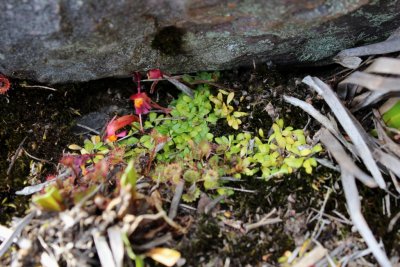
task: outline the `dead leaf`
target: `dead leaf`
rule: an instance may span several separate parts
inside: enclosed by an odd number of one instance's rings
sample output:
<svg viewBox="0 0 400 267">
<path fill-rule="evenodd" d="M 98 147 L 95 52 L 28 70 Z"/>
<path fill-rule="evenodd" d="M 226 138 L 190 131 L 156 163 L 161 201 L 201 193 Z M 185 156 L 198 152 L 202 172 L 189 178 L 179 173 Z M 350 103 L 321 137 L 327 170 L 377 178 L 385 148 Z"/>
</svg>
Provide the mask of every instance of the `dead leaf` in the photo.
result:
<svg viewBox="0 0 400 267">
<path fill-rule="evenodd" d="M 154 260 L 164 265 L 169 267 L 175 265 L 180 258 L 181 258 L 181 253 L 173 249 L 165 248 L 154 248 L 150 250 L 150 251 L 146 253 L 147 256 L 152 258 Z"/>
</svg>

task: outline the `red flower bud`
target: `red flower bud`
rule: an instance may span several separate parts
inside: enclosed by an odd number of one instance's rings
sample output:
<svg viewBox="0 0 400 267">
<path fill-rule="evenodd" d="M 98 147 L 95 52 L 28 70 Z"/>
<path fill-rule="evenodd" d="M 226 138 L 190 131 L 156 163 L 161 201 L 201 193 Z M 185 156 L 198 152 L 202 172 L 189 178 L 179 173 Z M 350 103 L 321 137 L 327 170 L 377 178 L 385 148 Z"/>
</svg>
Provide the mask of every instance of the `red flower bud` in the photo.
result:
<svg viewBox="0 0 400 267">
<path fill-rule="evenodd" d="M 152 69 L 148 71 L 147 74 L 148 79 L 161 79 L 163 78 L 163 74 L 161 70 L 159 69 Z"/>
</svg>

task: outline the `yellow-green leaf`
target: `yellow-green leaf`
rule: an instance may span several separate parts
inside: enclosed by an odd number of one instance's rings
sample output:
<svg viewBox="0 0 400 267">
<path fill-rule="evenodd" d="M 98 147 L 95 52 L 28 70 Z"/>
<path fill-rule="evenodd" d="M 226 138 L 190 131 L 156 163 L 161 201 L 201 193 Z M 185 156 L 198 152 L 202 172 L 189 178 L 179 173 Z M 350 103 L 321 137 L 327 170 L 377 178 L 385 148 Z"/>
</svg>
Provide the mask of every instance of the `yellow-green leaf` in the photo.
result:
<svg viewBox="0 0 400 267">
<path fill-rule="evenodd" d="M 233 99 L 235 94 L 233 93 L 235 92 L 232 92 L 228 94 L 226 103 L 229 104 Z"/>
</svg>

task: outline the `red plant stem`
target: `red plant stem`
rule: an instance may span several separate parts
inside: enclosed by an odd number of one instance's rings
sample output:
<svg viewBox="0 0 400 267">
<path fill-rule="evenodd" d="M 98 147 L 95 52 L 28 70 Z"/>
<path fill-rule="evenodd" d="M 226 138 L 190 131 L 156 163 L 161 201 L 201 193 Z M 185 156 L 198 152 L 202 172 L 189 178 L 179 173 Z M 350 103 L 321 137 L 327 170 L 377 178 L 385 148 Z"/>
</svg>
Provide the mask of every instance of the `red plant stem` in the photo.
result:
<svg viewBox="0 0 400 267">
<path fill-rule="evenodd" d="M 135 72 L 134 75 L 135 75 L 135 79 L 137 83 L 137 87 L 138 93 L 141 93 L 141 82 L 140 84 L 141 80 L 141 77 L 139 72 Z"/>
</svg>

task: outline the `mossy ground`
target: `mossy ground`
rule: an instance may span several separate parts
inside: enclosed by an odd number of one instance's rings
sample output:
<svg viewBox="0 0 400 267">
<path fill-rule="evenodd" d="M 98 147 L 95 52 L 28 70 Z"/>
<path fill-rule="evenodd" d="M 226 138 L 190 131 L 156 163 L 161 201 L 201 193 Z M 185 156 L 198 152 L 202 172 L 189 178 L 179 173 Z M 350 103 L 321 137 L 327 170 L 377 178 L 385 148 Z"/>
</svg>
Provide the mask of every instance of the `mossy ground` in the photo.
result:
<svg viewBox="0 0 400 267">
<path fill-rule="evenodd" d="M 292 251 L 307 231 L 312 232 L 316 225 L 315 221 L 309 222 L 305 219 L 314 210 L 320 209 L 328 188 L 334 189 L 325 207 L 325 213 L 330 214 L 335 210 L 348 217 L 344 197 L 340 185 L 339 174 L 323 167 L 318 167 L 312 175 L 301 172 L 292 175 L 266 181 L 252 177 L 245 177 L 239 182 L 232 182 L 230 186 L 255 191 L 254 193 L 244 192 L 237 192 L 231 197 L 223 201 L 209 214 L 198 214 L 194 211 L 180 210 L 180 216 L 191 215 L 194 219 L 188 235 L 181 237 L 177 237 L 170 245 L 178 249 L 186 260 L 187 266 L 223 266 L 228 260 L 232 266 L 242 266 L 246 264 L 261 266 L 263 262 L 275 265 L 285 251 Z M 73 135 L 71 130 L 79 114 L 83 115 L 110 105 L 116 105 L 125 111 L 131 108 L 128 98 L 135 90 L 130 79 L 109 79 L 82 84 L 54 86 L 58 91 L 22 88 L 18 86 L 19 81 L 14 81 L 13 88 L 7 96 L 0 96 L 0 110 L 2 117 L 0 131 L 0 182 L 0 211 L 3 215 L 0 223 L 9 222 L 12 216 L 21 216 L 29 200 L 29 197 L 15 197 L 14 192 L 23 187 L 30 172 L 29 165 L 32 159 L 23 154 L 18 158 L 10 176 L 6 175 L 9 161 L 23 138 L 27 136 L 24 147 L 30 154 L 56 164 L 66 146 L 72 143 L 82 143 L 80 137 Z M 306 124 L 311 135 L 320 127 L 303 112 L 283 102 L 282 95 L 287 94 L 303 99 L 313 99 L 313 104 L 317 109 L 323 106 L 306 87 L 298 83 L 306 75 L 316 75 L 327 81 L 338 71 L 333 68 L 271 71 L 259 66 L 257 70 L 242 69 L 224 72 L 220 84 L 234 90 L 238 96 L 242 96 L 241 109 L 252 114 L 244 120 L 241 130 L 255 132 L 260 128 L 269 129 L 273 121 L 266 110 L 266 105 L 270 102 L 287 124 L 296 128 L 303 128 Z M 387 226 L 391 218 L 400 211 L 398 204 L 391 198 L 392 216 L 382 216 L 382 200 L 384 196 L 379 190 L 361 189 L 363 200 L 363 212 L 373 232 L 383 238 L 386 250 L 390 254 L 400 250 L 399 226 L 395 227 L 392 232 L 387 233 Z M 321 234 L 318 240 L 328 249 L 334 249 L 337 242 L 358 236 L 349 226 L 332 221 Z M 283 222 L 258 228 L 247 233 L 243 232 L 240 226 L 246 223 L 255 222 L 276 207 Z M 160 83 L 158 89 L 159 99 L 170 99 L 178 92 L 165 83 Z M 224 122 L 212 129 L 216 137 L 220 133 L 227 134 L 228 125 Z M 45 163 L 40 176 L 43 180 L 46 175 L 55 171 L 54 165 Z"/>
</svg>

